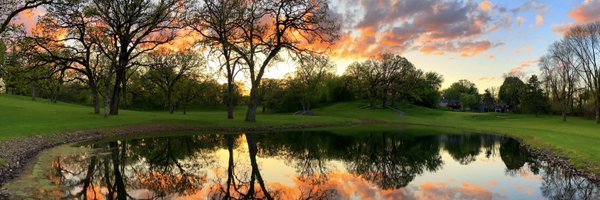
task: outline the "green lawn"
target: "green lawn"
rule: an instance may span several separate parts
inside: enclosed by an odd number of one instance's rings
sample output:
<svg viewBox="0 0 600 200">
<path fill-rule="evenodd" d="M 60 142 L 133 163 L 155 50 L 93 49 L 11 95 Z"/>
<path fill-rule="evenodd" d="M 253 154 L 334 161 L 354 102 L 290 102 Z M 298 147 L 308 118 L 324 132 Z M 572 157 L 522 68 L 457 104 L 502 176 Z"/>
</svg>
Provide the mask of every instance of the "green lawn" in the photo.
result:
<svg viewBox="0 0 600 200">
<path fill-rule="evenodd" d="M 413 124 L 455 128 L 461 130 L 489 133 L 503 134 L 521 138 L 528 144 L 553 150 L 559 155 L 572 158 L 574 164 L 580 167 L 589 164 L 593 165 L 593 171 L 600 175 L 600 126 L 593 121 L 569 117 L 568 122 L 562 122 L 560 116 L 544 116 L 536 117 L 529 115 L 455 112 L 430 109 L 414 106 L 403 106 L 400 110 L 405 114 L 399 114 L 393 110 L 371 109 L 360 109 L 366 104 L 361 102 L 341 103 L 314 110 L 319 116 L 297 116 L 290 114 L 259 114 L 257 123 L 247 123 L 243 121 L 245 107 L 236 108 L 236 119 L 232 120 L 225 119 L 225 111 L 213 110 L 204 110 L 190 111 L 187 116 L 180 113 L 172 114 L 165 112 L 146 112 L 121 110 L 119 116 L 112 116 L 108 119 L 91 114 L 91 107 L 64 103 L 55 104 L 43 99 L 32 102 L 30 98 L 2 94 L 0 98 L 0 140 L 23 136 L 119 126 L 146 124 L 175 124 L 214 127 L 252 127 L 315 124 L 335 124 L 347 122 L 390 123 Z M 370 130 L 372 127 L 351 127 L 350 129 Z"/>
<path fill-rule="evenodd" d="M 571 158 L 574 164 L 579 167 L 593 165 L 592 169 L 596 174 L 600 174 L 600 138 L 600 126 L 594 121 L 571 117 L 567 122 L 562 122 L 561 116 L 542 116 L 536 117 L 532 115 L 497 113 L 477 113 L 445 111 L 413 106 L 403 106 L 400 110 L 405 113 L 402 117 L 391 110 L 379 110 L 359 109 L 363 104 L 356 102 L 335 105 L 321 109 L 317 113 L 334 116 L 344 116 L 359 119 L 366 119 L 396 123 L 405 123 L 432 126 L 450 127 L 478 132 L 502 134 L 520 138 L 527 143 L 536 147 L 546 148 L 554 151 L 558 155 Z"/>
<path fill-rule="evenodd" d="M 43 99 L 33 101 L 27 97 L 2 94 L 0 98 L 0 141 L 16 137 L 90 129 L 145 124 L 176 124 L 215 127 L 252 127 L 315 124 L 330 124 L 357 121 L 351 118 L 319 116 L 311 117 L 288 114 L 259 114 L 257 123 L 247 123 L 243 121 L 245 114 L 245 107 L 236 108 L 236 119 L 232 120 L 226 119 L 226 112 L 215 110 L 191 111 L 185 116 L 180 112 L 171 115 L 166 112 L 149 112 L 120 110 L 119 116 L 112 116 L 106 119 L 101 115 L 93 115 L 91 107 L 59 102 L 55 104 Z"/>
</svg>

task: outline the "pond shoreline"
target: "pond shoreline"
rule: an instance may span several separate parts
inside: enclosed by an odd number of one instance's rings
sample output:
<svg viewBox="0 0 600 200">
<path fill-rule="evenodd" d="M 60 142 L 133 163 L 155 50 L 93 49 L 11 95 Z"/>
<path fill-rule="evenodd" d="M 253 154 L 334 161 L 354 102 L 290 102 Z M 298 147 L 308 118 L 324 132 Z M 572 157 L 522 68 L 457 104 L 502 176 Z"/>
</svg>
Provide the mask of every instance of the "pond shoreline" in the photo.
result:
<svg viewBox="0 0 600 200">
<path fill-rule="evenodd" d="M 134 136 L 139 136 L 144 135 L 150 132 L 157 132 L 198 131 L 233 132 L 265 132 L 316 128 L 335 127 L 358 125 L 365 125 L 371 123 L 342 123 L 340 124 L 313 124 L 280 126 L 248 127 L 212 127 L 188 125 L 171 125 L 165 124 L 143 125 L 137 125 L 114 128 L 93 129 L 91 130 L 41 135 L 18 138 L 0 141 L 0 157 L 5 161 L 4 165 L 0 166 L 0 199 L 9 199 L 11 193 L 3 188 L 4 184 L 20 176 L 29 165 L 34 162 L 38 154 L 43 151 L 60 145 L 85 142 L 92 142 L 113 137 Z"/>
<path fill-rule="evenodd" d="M 60 145 L 87 142 L 91 142 L 114 137 L 133 136 L 143 136 L 150 132 L 154 132 L 158 133 L 165 132 L 190 131 L 240 132 L 267 132 L 289 130 L 296 130 L 316 128 L 329 128 L 360 125 L 379 125 L 388 124 L 407 125 L 404 123 L 380 123 L 363 121 L 362 123 L 319 124 L 292 125 L 286 126 L 248 127 L 213 127 L 186 125 L 169 125 L 165 124 L 145 125 L 138 125 L 115 128 L 108 128 L 52 134 L 41 136 L 33 136 L 0 141 L 0 158 L 4 159 L 5 163 L 0 168 L 0 199 L 10 199 L 10 191 L 6 191 L 3 187 L 6 183 L 13 180 L 21 175 L 29 165 L 33 163 L 40 152 Z M 499 133 L 492 133 L 490 134 L 502 135 L 514 138 L 520 141 L 521 145 L 534 155 L 539 157 L 551 165 L 555 165 L 561 167 L 570 175 L 576 175 L 584 177 L 600 188 L 600 177 L 596 176 L 588 170 L 574 167 L 571 163 L 569 158 L 558 156 L 550 150 L 545 148 L 537 148 L 525 143 L 521 138 Z"/>
</svg>

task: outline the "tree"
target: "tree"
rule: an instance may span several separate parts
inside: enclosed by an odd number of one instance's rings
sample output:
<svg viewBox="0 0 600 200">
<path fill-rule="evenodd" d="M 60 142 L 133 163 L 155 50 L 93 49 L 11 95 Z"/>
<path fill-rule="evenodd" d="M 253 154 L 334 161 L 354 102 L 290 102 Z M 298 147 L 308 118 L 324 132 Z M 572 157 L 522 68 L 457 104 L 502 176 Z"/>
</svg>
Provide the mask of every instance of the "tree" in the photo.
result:
<svg viewBox="0 0 600 200">
<path fill-rule="evenodd" d="M 547 100 L 541 88 L 541 83 L 538 79 L 536 75 L 532 75 L 528 81 L 526 85 L 526 89 L 523 94 L 522 103 L 523 110 L 527 112 L 534 113 L 537 118 L 539 113 L 543 111 L 547 106 Z"/>
<path fill-rule="evenodd" d="M 0 2 L 0 34 L 4 33 L 9 26 L 12 19 L 16 17 L 20 13 L 24 11 L 32 9 L 41 6 L 50 4 L 54 2 L 53 0 L 4 0 Z"/>
<path fill-rule="evenodd" d="M 198 73 L 194 70 L 200 69 L 205 63 L 203 59 L 200 55 L 193 53 L 189 50 L 176 52 L 164 49 L 160 49 L 150 53 L 148 56 L 150 61 L 149 69 L 146 75 L 155 84 L 165 93 L 167 100 L 167 105 L 170 113 L 173 114 L 175 109 L 174 100 L 175 89 L 179 83 L 181 79 L 193 73 Z"/>
<path fill-rule="evenodd" d="M 93 34 L 95 43 L 98 45 L 100 51 L 108 60 L 115 73 L 115 80 L 111 98 L 110 115 L 118 115 L 119 104 L 121 92 L 126 89 L 127 70 L 136 64 L 131 62 L 145 53 L 153 50 L 160 45 L 167 43 L 175 38 L 180 17 L 184 9 L 185 2 L 177 0 L 162 0 L 158 1 L 146 0 L 138 0 L 134 1 L 126 0 L 92 0 L 91 4 L 87 11 L 89 12 L 95 23 L 97 34 Z"/>
<path fill-rule="evenodd" d="M 387 103 L 390 90 L 392 90 L 392 85 L 401 85 L 405 83 L 415 69 L 412 63 L 410 63 L 407 59 L 403 57 L 398 55 L 388 54 L 382 54 L 380 60 L 381 58 L 378 69 L 380 70 L 379 74 L 381 75 L 382 105 L 383 109 L 387 107 Z"/>
<path fill-rule="evenodd" d="M 204 0 L 203 3 L 198 2 L 192 12 L 189 26 L 198 33 L 202 35 L 202 42 L 207 45 L 214 48 L 215 52 L 221 53 L 218 57 L 223 59 L 218 59 L 221 64 L 221 69 L 225 68 L 227 80 L 227 91 L 229 97 L 233 97 L 235 92 L 235 78 L 237 74 L 241 69 L 238 65 L 239 57 L 235 54 L 229 41 L 235 40 L 234 36 L 242 33 L 235 29 L 241 23 L 243 11 L 242 9 L 244 1 L 238 0 Z M 227 119 L 234 119 L 234 98 L 228 98 L 227 105 Z"/>
<path fill-rule="evenodd" d="M 553 100 L 557 102 L 559 105 L 563 119 L 566 123 L 568 113 L 569 113 L 574 100 L 574 94 L 577 88 L 577 84 L 579 81 L 579 76 L 577 72 L 578 66 L 574 52 L 570 50 L 563 40 L 552 44 L 548 53 L 546 56 L 542 57 L 540 64 L 540 68 L 542 72 L 542 76 L 548 92 L 549 92 Z"/>
<path fill-rule="evenodd" d="M 490 89 L 486 89 L 484 92 L 482 101 L 484 106 L 485 106 L 486 111 L 492 111 L 496 103 L 494 95 L 491 91 Z"/>
<path fill-rule="evenodd" d="M 520 103 L 522 94 L 525 89 L 525 84 L 517 77 L 511 76 L 507 76 L 509 77 L 505 77 L 505 79 L 499 90 L 499 97 L 500 101 L 501 101 L 507 105 L 510 110 L 515 111 L 518 107 Z"/>
<path fill-rule="evenodd" d="M 570 29 L 566 34 L 564 40 L 569 49 L 574 55 L 577 60 L 578 65 L 577 72 L 589 90 L 590 90 L 595 101 L 594 108 L 595 106 L 596 120 L 597 124 L 600 124 L 600 67 L 598 55 L 600 51 L 600 22 L 595 22 L 589 24 L 577 26 Z"/>
<path fill-rule="evenodd" d="M 274 60 L 278 60 L 278 54 L 283 50 L 290 52 L 314 52 L 314 50 L 303 47 L 302 44 L 314 43 L 318 42 L 324 45 L 332 43 L 338 36 L 337 32 L 338 26 L 331 18 L 329 10 L 328 2 L 324 0 L 307 1 L 303 0 L 288 0 L 266 1 L 250 0 L 252 1 L 243 1 L 239 8 L 242 15 L 236 26 L 234 38 L 227 41 L 227 45 L 231 47 L 240 57 L 244 64 L 247 68 L 246 73 L 251 84 L 250 93 L 250 100 L 245 121 L 252 122 L 256 122 L 256 112 L 259 102 L 258 96 L 261 80 L 263 78 L 266 68 L 272 65 Z"/>
<path fill-rule="evenodd" d="M 316 88 L 322 88 L 324 85 L 324 79 L 326 75 L 332 72 L 335 68 L 335 64 L 329 60 L 329 58 L 322 56 L 300 55 L 298 60 L 299 64 L 295 73 L 295 78 L 298 79 L 301 84 L 301 97 L 300 101 L 303 109 L 303 111 L 311 111 L 311 103 L 315 101 L 316 94 Z"/>
<path fill-rule="evenodd" d="M 381 86 L 382 78 L 378 70 L 377 71 L 378 63 L 372 60 L 367 60 L 363 62 L 355 62 L 350 65 L 346 70 L 345 74 L 350 77 L 351 77 L 356 81 L 355 85 L 359 88 L 363 88 L 366 90 L 366 94 L 369 99 L 371 109 L 375 107 L 375 100 L 377 99 L 379 86 Z M 361 93 L 360 91 L 356 91 L 357 93 Z"/>
<path fill-rule="evenodd" d="M 443 97 L 450 101 L 458 101 L 464 111 L 466 107 L 468 107 L 473 110 L 477 108 L 479 104 L 480 100 L 479 93 L 477 88 L 474 83 L 470 82 L 464 79 L 454 83 L 447 89 L 443 91 Z"/>
<path fill-rule="evenodd" d="M 99 62 L 101 54 L 97 51 L 98 47 L 93 42 L 93 36 L 91 35 L 94 31 L 93 22 L 86 10 L 90 2 L 86 1 L 55 0 L 56 3 L 49 7 L 46 15 L 42 18 L 38 24 L 43 32 L 36 34 L 34 40 L 37 48 L 37 52 L 50 62 L 67 63 L 62 70 L 71 70 L 76 72 L 81 75 L 75 78 L 85 83 L 89 88 L 91 93 L 94 110 L 94 114 L 100 114 L 100 81 L 102 70 Z"/>
</svg>

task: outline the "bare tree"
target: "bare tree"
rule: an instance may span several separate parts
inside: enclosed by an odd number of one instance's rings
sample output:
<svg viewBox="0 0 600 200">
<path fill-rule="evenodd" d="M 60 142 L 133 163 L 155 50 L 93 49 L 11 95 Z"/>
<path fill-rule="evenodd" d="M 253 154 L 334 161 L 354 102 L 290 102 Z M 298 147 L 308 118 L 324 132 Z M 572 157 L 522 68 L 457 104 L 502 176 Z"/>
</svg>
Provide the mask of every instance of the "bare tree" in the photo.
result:
<svg viewBox="0 0 600 200">
<path fill-rule="evenodd" d="M 577 60 L 577 72 L 585 84 L 591 92 L 595 101 L 596 122 L 600 125 L 600 66 L 598 62 L 600 61 L 600 22 L 597 22 L 589 24 L 574 27 L 568 31 L 565 37 L 565 43 L 570 51 L 573 53 Z"/>
<path fill-rule="evenodd" d="M 574 94 L 577 88 L 578 78 L 577 70 L 578 68 L 576 58 L 574 54 L 564 42 L 560 41 L 554 43 L 550 48 L 549 53 L 541 59 L 540 66 L 545 84 L 553 99 L 560 105 L 563 121 L 567 121 L 567 115 L 570 111 Z"/>
<path fill-rule="evenodd" d="M 96 21 L 95 25 L 98 32 L 103 34 L 92 34 L 99 49 L 102 54 L 107 57 L 115 71 L 115 80 L 111 98 L 110 115 L 117 115 L 119 107 L 119 97 L 126 86 L 127 70 L 133 66 L 132 61 L 147 52 L 153 50 L 160 45 L 164 44 L 171 41 L 175 38 L 179 19 L 183 11 L 184 1 L 176 0 L 160 0 L 156 1 L 150 0 L 91 0 L 92 2 L 88 10 L 91 15 Z"/>
<path fill-rule="evenodd" d="M 149 56 L 150 61 L 149 70 L 146 75 L 149 79 L 159 87 L 166 94 L 169 113 L 173 114 L 175 107 L 173 98 L 176 86 L 179 84 L 181 79 L 195 72 L 194 70 L 199 68 L 205 64 L 204 59 L 200 56 L 190 51 L 173 52 L 168 50 L 160 49 L 150 53 Z"/>
<path fill-rule="evenodd" d="M 329 44 L 339 37 L 337 33 L 338 25 L 331 18 L 327 1 L 323 0 L 285 0 L 267 1 L 252 0 L 243 2 L 239 9 L 243 18 L 237 22 L 234 38 L 227 41 L 227 45 L 238 54 L 243 62 L 248 68 L 246 71 L 251 84 L 250 95 L 250 100 L 245 120 L 249 122 L 256 122 L 256 112 L 259 102 L 259 90 L 260 84 L 266 69 L 273 64 L 273 61 L 278 59 L 278 54 L 283 50 L 290 52 L 309 52 L 313 50 L 304 48 L 302 44 L 319 42 L 324 45 Z"/>
<path fill-rule="evenodd" d="M 227 78 L 227 91 L 229 99 L 227 101 L 227 118 L 231 119 L 235 118 L 233 113 L 235 100 L 234 98 L 235 88 L 235 78 L 240 69 L 238 66 L 239 57 L 235 54 L 229 41 L 234 40 L 234 36 L 241 33 L 236 28 L 241 23 L 243 10 L 241 9 L 244 3 L 242 0 L 205 0 L 202 2 L 198 2 L 193 8 L 189 25 L 193 30 L 202 35 L 202 43 L 214 48 L 214 52 L 219 52 L 218 59 L 221 64 L 221 69 L 226 71 L 225 75 Z"/>
</svg>

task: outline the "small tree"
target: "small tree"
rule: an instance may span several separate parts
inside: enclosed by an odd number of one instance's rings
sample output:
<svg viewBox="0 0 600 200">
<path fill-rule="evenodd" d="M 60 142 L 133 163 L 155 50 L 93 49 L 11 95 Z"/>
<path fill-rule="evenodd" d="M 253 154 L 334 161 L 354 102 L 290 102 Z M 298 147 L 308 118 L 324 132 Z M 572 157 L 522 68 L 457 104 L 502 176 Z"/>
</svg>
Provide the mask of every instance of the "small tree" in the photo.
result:
<svg viewBox="0 0 600 200">
<path fill-rule="evenodd" d="M 308 111 L 311 110 L 311 105 L 315 100 L 316 96 L 316 88 L 324 87 L 323 86 L 324 79 L 327 74 L 332 72 L 335 68 L 335 64 L 326 57 L 322 56 L 303 55 L 298 58 L 300 66 L 295 73 L 295 78 L 298 79 L 301 85 L 301 97 L 300 102 L 304 111 Z"/>
<path fill-rule="evenodd" d="M 547 99 L 541 87 L 541 83 L 538 79 L 536 75 L 532 75 L 527 84 L 526 85 L 526 89 L 523 94 L 522 105 L 523 110 L 530 113 L 534 113 L 536 117 L 543 111 L 547 108 Z"/>
<path fill-rule="evenodd" d="M 490 90 L 491 89 L 486 89 L 483 95 L 483 99 L 482 100 L 484 105 L 486 109 L 486 111 L 488 111 L 492 110 L 496 103 L 495 101 L 495 97 L 494 96 Z"/>
<path fill-rule="evenodd" d="M 146 76 L 164 92 L 167 98 L 167 105 L 170 113 L 172 114 L 175 110 L 174 99 L 174 91 L 177 85 L 183 77 L 187 76 L 194 72 L 195 69 L 198 69 L 206 63 L 202 57 L 190 51 L 173 52 L 163 49 L 152 52 L 148 55 L 151 63 Z"/>
<path fill-rule="evenodd" d="M 501 101 L 507 105 L 510 110 L 515 111 L 518 107 L 521 102 L 521 96 L 526 87 L 524 83 L 518 77 L 511 76 L 507 77 L 506 77 L 503 83 L 500 88 L 499 93 L 499 97 L 500 101 Z"/>
</svg>

